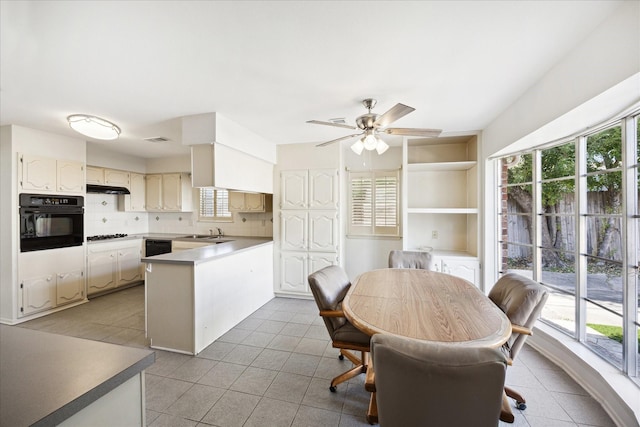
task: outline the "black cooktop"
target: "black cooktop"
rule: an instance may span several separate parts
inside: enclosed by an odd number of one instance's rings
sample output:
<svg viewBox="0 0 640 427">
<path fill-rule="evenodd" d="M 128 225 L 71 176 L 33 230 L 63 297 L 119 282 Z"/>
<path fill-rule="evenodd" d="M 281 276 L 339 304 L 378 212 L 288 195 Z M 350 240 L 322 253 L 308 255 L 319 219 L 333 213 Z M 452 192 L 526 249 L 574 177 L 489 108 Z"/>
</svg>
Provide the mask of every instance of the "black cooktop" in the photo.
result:
<svg viewBox="0 0 640 427">
<path fill-rule="evenodd" d="M 128 234 L 119 233 L 121 234 L 117 234 L 101 235 L 87 236 L 87 241 L 104 240 L 118 238 L 126 237 L 127 235 Z"/>
</svg>

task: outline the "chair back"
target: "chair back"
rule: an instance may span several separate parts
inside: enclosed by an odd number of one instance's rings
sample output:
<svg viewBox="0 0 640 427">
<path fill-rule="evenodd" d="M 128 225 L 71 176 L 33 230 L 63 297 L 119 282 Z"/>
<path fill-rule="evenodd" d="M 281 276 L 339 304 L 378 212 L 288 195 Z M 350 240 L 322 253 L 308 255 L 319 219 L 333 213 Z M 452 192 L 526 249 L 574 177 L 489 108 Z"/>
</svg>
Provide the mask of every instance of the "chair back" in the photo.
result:
<svg viewBox="0 0 640 427">
<path fill-rule="evenodd" d="M 523 326 L 527 328 L 532 329 L 544 306 L 548 297 L 548 292 L 543 286 L 532 280 L 515 273 L 509 273 L 502 276 L 496 283 L 491 290 L 488 296 L 507 316 L 512 324 Z M 524 344 L 527 335 L 517 333 L 513 333 L 505 345 L 511 359 L 515 359 L 517 354 Z"/>
<path fill-rule="evenodd" d="M 345 271 L 340 266 L 328 266 L 309 275 L 308 280 L 315 302 L 320 310 L 342 310 L 342 302 L 351 284 Z M 344 325 L 348 321 L 343 317 L 323 317 L 327 329 L 332 339 L 334 338 L 335 331 Z"/>
<path fill-rule="evenodd" d="M 391 426 L 415 427 L 432 426 L 465 427 L 496 427 L 499 421 L 507 361 L 499 349 L 466 347 L 426 341 L 421 341 L 376 333 L 371 340 L 371 352 L 375 369 L 375 382 L 380 427 Z"/>
<path fill-rule="evenodd" d="M 433 270 L 433 258 L 431 252 L 413 251 L 392 250 L 389 255 L 389 268 L 409 268 L 418 269 Z"/>
</svg>

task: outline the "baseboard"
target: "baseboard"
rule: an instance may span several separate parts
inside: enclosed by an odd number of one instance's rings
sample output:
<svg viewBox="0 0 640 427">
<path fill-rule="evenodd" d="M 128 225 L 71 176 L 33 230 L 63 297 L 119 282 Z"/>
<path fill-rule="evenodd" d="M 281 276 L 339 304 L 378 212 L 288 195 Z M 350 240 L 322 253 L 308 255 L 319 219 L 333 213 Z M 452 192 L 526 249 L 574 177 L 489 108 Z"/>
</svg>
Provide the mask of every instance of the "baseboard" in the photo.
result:
<svg viewBox="0 0 640 427">
<path fill-rule="evenodd" d="M 614 367 L 602 359 L 582 344 L 568 337 L 562 333 L 547 325 L 538 322 L 533 335 L 526 342 L 565 371 L 596 400 L 601 403 L 604 409 L 618 427 L 640 427 L 640 387 Z"/>
</svg>

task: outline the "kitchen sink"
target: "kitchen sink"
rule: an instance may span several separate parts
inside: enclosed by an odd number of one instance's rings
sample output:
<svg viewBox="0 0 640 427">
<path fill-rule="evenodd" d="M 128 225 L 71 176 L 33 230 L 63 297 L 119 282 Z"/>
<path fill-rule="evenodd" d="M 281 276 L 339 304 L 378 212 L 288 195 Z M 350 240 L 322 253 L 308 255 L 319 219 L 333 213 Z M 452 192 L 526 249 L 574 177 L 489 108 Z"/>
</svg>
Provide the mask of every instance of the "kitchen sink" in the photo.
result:
<svg viewBox="0 0 640 427">
<path fill-rule="evenodd" d="M 232 241 L 232 240 L 224 238 L 224 237 L 208 235 L 202 235 L 192 234 L 194 235 L 189 235 L 183 236 L 178 239 L 182 240 L 186 239 L 203 240 L 208 240 L 215 241 L 215 243 L 223 243 Z"/>
</svg>

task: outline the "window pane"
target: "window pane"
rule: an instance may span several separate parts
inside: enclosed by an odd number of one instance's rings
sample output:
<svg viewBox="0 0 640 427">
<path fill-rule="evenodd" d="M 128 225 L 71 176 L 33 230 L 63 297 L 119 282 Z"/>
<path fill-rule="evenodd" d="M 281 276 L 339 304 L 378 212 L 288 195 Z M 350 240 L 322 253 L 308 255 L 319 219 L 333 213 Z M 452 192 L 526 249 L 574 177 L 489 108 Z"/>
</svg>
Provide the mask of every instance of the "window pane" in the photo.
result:
<svg viewBox="0 0 640 427">
<path fill-rule="evenodd" d="M 542 183 L 542 202 L 543 212 L 548 213 L 572 213 L 575 199 L 575 191 L 574 178 L 558 180 L 550 182 Z"/>
<path fill-rule="evenodd" d="M 573 295 L 575 294 L 577 280 L 574 257 L 572 253 L 547 249 L 541 250 L 542 262 L 542 273 L 541 281 L 554 287 Z"/>
<path fill-rule="evenodd" d="M 532 246 L 527 246 L 504 243 L 502 245 L 502 264 L 501 273 L 515 272 L 528 277 L 532 277 Z"/>
<path fill-rule="evenodd" d="M 616 126 L 602 131 L 587 138 L 587 172 L 592 172 L 618 168 L 622 166 L 621 126 Z"/>
<path fill-rule="evenodd" d="M 587 256 L 587 298 L 598 302 L 605 306 L 611 310 L 622 315 L 622 305 L 623 299 L 622 284 L 622 267 L 619 263 L 609 262 Z"/>
<path fill-rule="evenodd" d="M 622 261 L 622 255 L 623 251 L 621 235 L 621 218 L 613 217 L 586 217 L 587 237 L 587 253 L 590 255 L 617 261 Z"/>
<path fill-rule="evenodd" d="M 505 220 L 507 220 L 505 232 L 502 237 L 502 240 L 512 243 L 531 244 L 532 240 L 531 231 L 532 226 L 531 215 L 507 215 Z"/>
<path fill-rule="evenodd" d="M 587 183 L 588 191 L 587 195 L 588 213 L 599 214 L 620 214 L 622 211 L 622 172 L 617 172 L 601 173 L 587 177 Z"/>
<path fill-rule="evenodd" d="M 506 165 L 508 168 L 508 172 L 507 183 L 510 184 L 532 182 L 532 153 L 516 156 L 512 156 L 501 159 L 502 165 Z"/>
<path fill-rule="evenodd" d="M 558 328 L 570 336 L 575 337 L 576 326 L 575 319 L 575 312 L 576 300 L 574 295 L 564 293 L 558 290 L 549 288 L 549 296 L 545 305 L 542 311 L 541 318 L 550 324 Z"/>
<path fill-rule="evenodd" d="M 622 370 L 622 317 L 612 313 L 594 304 L 587 302 L 586 319 L 586 343 L 593 351 Z"/>
<path fill-rule="evenodd" d="M 564 177 L 572 177 L 572 182 L 575 174 L 575 145 L 572 141 L 572 143 L 559 146 L 548 149 L 541 152 L 541 162 L 542 180 Z"/>
<path fill-rule="evenodd" d="M 525 213 L 529 214 L 533 212 L 532 185 L 528 184 L 527 185 L 507 186 L 507 201 L 508 211 L 511 212 Z"/>
</svg>

